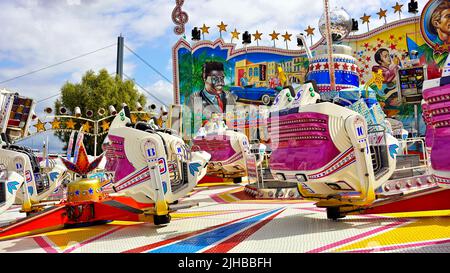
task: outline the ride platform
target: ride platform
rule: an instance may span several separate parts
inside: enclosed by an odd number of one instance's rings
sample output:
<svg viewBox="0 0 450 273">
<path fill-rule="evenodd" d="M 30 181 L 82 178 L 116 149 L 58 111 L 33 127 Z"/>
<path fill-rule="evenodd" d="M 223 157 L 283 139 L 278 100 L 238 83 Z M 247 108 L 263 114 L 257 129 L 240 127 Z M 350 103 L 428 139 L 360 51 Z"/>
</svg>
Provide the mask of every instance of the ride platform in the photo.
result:
<svg viewBox="0 0 450 273">
<path fill-rule="evenodd" d="M 151 223 L 120 221 L 115 221 L 100 225 L 64 229 L 8 240 L 0 241 L 0 252 L 83 253 L 181 253 L 202 252 L 211 253 L 271 253 L 278 252 L 301 253 L 342 252 L 450 252 L 450 210 L 418 212 L 352 215 L 336 221 L 327 219 L 325 210 L 314 206 L 314 202 L 299 200 L 277 199 L 256 199 L 246 192 L 244 186 L 231 183 L 204 183 L 182 201 L 198 202 L 199 206 L 172 212 L 172 221 L 168 225 L 157 227 Z M 26 216 L 19 212 L 20 208 L 15 207 L 0 216 L 0 224 Z"/>
</svg>

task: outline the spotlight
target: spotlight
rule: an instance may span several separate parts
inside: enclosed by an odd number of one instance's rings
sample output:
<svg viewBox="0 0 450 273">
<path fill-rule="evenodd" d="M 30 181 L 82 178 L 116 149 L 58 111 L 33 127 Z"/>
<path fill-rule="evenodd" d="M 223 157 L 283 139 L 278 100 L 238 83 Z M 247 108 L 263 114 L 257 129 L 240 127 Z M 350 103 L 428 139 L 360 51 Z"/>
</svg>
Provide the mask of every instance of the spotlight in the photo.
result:
<svg viewBox="0 0 450 273">
<path fill-rule="evenodd" d="M 164 116 L 168 114 L 168 110 L 167 109 L 164 105 L 160 107 L 161 116 L 162 115 Z"/>
<path fill-rule="evenodd" d="M 87 110 L 86 112 L 86 116 L 89 118 L 93 117 L 94 113 L 93 110 Z"/>
<path fill-rule="evenodd" d="M 48 113 L 46 114 L 51 114 L 53 110 L 52 109 L 51 107 L 46 107 L 44 110 L 44 112 Z"/>
<path fill-rule="evenodd" d="M 201 35 L 201 31 L 196 27 L 195 26 L 192 30 L 191 35 L 192 33 L 192 40 L 197 41 L 199 41 L 201 38 L 200 39 Z"/>
<path fill-rule="evenodd" d="M 243 39 L 242 43 L 246 45 L 251 43 L 251 35 L 247 32 L 249 31 L 245 31 L 242 35 L 242 41 Z"/>
<path fill-rule="evenodd" d="M 418 4 L 416 0 L 411 0 L 409 4 L 408 2 L 408 12 L 411 13 L 415 14 L 418 13 Z"/>
<path fill-rule="evenodd" d="M 77 117 L 81 117 L 81 111 L 80 107 L 75 107 L 75 111 L 73 112 L 75 112 L 75 116 Z"/>
<path fill-rule="evenodd" d="M 106 112 L 107 111 L 103 108 L 102 108 L 98 109 L 97 115 L 98 114 L 99 116 L 103 116 Z"/>
<path fill-rule="evenodd" d="M 306 52 L 306 56 L 307 54 L 308 59 L 310 59 L 312 58 L 312 54 L 307 44 L 305 37 L 302 33 L 301 33 L 296 36 L 297 38 L 297 46 L 301 47 L 305 47 L 304 48 Z"/>
<path fill-rule="evenodd" d="M 299 33 L 301 34 L 297 35 L 297 46 L 301 47 L 304 46 L 303 40 L 302 37 L 303 39 L 303 34 Z"/>
<path fill-rule="evenodd" d="M 341 40 L 342 35 L 341 37 L 341 35 L 336 33 L 332 33 L 332 41 L 335 42 Z"/>
<path fill-rule="evenodd" d="M 136 102 L 136 107 L 137 111 L 142 111 L 143 107 L 142 106 L 139 102 Z"/>
<path fill-rule="evenodd" d="M 34 111 L 31 112 L 32 120 L 38 119 L 36 118 L 38 117 Z"/>
<path fill-rule="evenodd" d="M 149 109 L 151 110 L 155 110 L 157 108 L 155 104 L 151 104 L 150 106 L 149 104 Z"/>
<path fill-rule="evenodd" d="M 109 111 L 111 115 L 116 115 L 117 113 L 117 112 L 114 106 L 112 105 L 109 106 Z"/>
<path fill-rule="evenodd" d="M 67 108 L 63 107 L 61 107 L 59 108 L 59 112 L 62 116 L 63 115 L 67 114 L 68 110 L 67 112 Z"/>
<path fill-rule="evenodd" d="M 352 19 L 352 28 L 351 30 L 352 32 L 357 31 L 359 30 L 358 21 L 353 18 Z"/>
</svg>

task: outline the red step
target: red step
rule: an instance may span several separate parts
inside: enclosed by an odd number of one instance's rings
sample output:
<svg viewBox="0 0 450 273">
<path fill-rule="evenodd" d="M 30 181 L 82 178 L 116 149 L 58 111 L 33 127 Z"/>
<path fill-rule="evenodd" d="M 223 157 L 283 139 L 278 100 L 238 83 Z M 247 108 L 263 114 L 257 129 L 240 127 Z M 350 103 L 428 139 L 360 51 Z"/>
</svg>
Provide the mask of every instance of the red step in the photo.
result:
<svg viewBox="0 0 450 273">
<path fill-rule="evenodd" d="M 49 231 L 56 230 L 63 228 L 67 220 L 66 210 L 64 205 L 57 205 L 59 206 L 54 206 L 37 213 L 33 215 L 9 224 L 8 226 L 0 228 L 0 240 L 9 239 L 24 236 L 36 234 Z"/>
<path fill-rule="evenodd" d="M 450 210 L 450 189 L 436 188 L 395 198 L 389 200 L 376 202 L 372 207 L 365 210 L 362 212 L 365 214 L 394 213 L 401 212 L 429 211 L 434 210 Z"/>
</svg>

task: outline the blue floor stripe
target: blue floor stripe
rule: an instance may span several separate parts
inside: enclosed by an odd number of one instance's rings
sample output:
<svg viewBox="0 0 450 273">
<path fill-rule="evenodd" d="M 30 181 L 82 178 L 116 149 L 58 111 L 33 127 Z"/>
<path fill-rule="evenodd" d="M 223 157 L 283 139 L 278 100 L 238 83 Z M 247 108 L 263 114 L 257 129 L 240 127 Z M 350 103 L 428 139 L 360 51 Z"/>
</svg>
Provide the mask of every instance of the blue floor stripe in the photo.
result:
<svg viewBox="0 0 450 273">
<path fill-rule="evenodd" d="M 194 237 L 189 238 L 176 243 L 147 252 L 149 253 L 194 253 L 206 247 L 210 246 L 227 237 L 241 230 L 254 224 L 264 218 L 282 209 L 280 208 L 265 213 L 242 220 L 242 221 L 225 226 L 219 228 L 199 235 Z"/>
</svg>

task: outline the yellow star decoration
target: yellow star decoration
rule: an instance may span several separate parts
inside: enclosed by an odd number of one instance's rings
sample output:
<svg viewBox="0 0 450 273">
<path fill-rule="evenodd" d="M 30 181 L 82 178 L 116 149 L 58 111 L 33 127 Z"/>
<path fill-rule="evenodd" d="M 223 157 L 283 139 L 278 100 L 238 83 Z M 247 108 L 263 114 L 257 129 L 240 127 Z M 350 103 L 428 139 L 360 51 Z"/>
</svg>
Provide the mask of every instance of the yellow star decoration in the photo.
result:
<svg viewBox="0 0 450 273">
<path fill-rule="evenodd" d="M 52 129 L 60 129 L 60 127 L 61 121 L 55 118 L 51 123 L 52 125 Z"/>
<path fill-rule="evenodd" d="M 91 128 L 90 124 L 88 123 L 90 122 L 87 122 L 83 124 L 83 131 L 89 133 L 89 132 Z"/>
<path fill-rule="evenodd" d="M 394 13 L 401 12 L 401 10 L 403 6 L 404 5 L 400 5 L 397 1 L 396 4 L 396 5 L 392 7 L 394 9 Z"/>
<path fill-rule="evenodd" d="M 257 29 L 256 32 L 257 33 L 251 34 L 254 36 L 254 40 L 257 41 L 257 40 L 261 40 L 261 37 L 263 33 L 259 33 Z"/>
<path fill-rule="evenodd" d="M 137 115 L 135 114 L 131 114 L 131 121 L 134 125 L 137 121 Z"/>
<path fill-rule="evenodd" d="M 291 34 L 290 34 L 286 31 L 287 32 L 283 35 L 282 36 L 284 39 L 284 41 L 291 41 L 291 38 L 289 38 L 293 35 Z"/>
<path fill-rule="evenodd" d="M 280 33 L 276 33 L 274 30 L 272 34 L 269 34 L 270 37 L 271 35 L 271 40 L 278 40 L 278 35 L 279 37 Z"/>
<path fill-rule="evenodd" d="M 102 122 L 101 128 L 102 126 L 103 131 L 105 131 L 109 130 L 110 124 L 108 121 L 104 120 Z"/>
<path fill-rule="evenodd" d="M 237 32 L 236 27 L 232 33 L 231 31 L 232 37 L 232 39 L 239 39 L 239 36 L 240 32 Z"/>
<path fill-rule="evenodd" d="M 223 23 L 223 22 L 222 20 L 220 25 L 217 25 L 217 26 L 219 29 L 219 31 L 225 31 L 226 33 L 226 29 L 227 25 Z"/>
<path fill-rule="evenodd" d="M 142 114 L 140 118 L 141 118 L 141 120 L 148 122 L 150 119 L 149 115 L 147 113 L 143 113 L 145 114 Z"/>
<path fill-rule="evenodd" d="M 384 18 L 382 17 L 386 17 L 387 9 L 385 10 L 384 11 L 381 7 L 380 10 L 378 13 L 375 14 L 379 15 L 379 19 Z"/>
<path fill-rule="evenodd" d="M 75 130 L 75 128 L 76 122 L 75 122 L 71 119 L 68 120 L 70 121 L 66 121 L 66 129 L 71 129 Z"/>
<path fill-rule="evenodd" d="M 46 131 L 45 126 L 46 122 L 41 122 L 39 118 L 37 124 L 33 125 L 35 128 L 36 126 L 37 132 Z"/>
<path fill-rule="evenodd" d="M 365 23 L 369 23 L 370 21 L 369 20 L 371 16 L 370 15 L 366 15 L 365 12 L 363 17 L 360 17 L 360 20 L 361 18 L 363 25 Z"/>
<path fill-rule="evenodd" d="M 313 28 L 310 26 L 309 25 L 307 29 L 305 29 L 305 32 L 307 33 L 307 37 L 308 36 L 314 35 L 314 32 L 315 28 Z"/>
<path fill-rule="evenodd" d="M 203 34 L 206 33 L 210 34 L 209 33 L 209 28 L 211 27 L 207 27 L 204 23 L 203 26 L 200 28 Z"/>
</svg>

